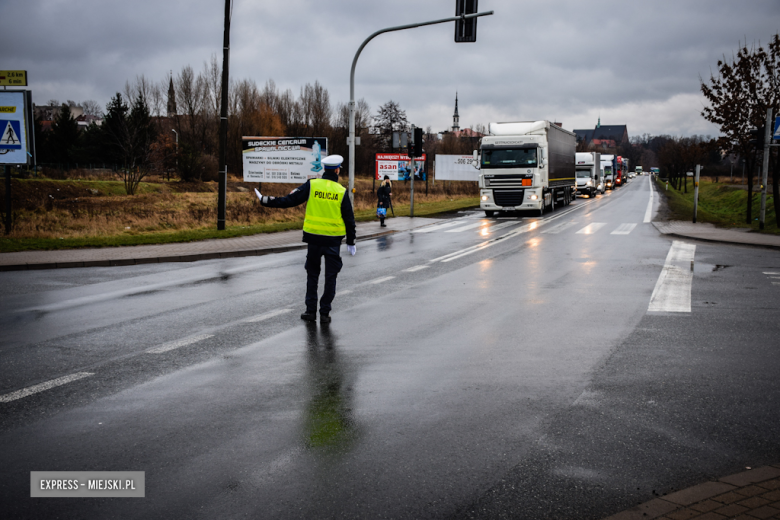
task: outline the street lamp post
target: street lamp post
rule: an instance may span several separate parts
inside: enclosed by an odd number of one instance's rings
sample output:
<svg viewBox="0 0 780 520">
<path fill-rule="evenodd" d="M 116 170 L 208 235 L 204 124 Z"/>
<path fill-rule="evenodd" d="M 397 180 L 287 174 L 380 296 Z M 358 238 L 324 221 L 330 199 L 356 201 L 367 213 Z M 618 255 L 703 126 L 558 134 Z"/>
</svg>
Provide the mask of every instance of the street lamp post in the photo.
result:
<svg viewBox="0 0 780 520">
<path fill-rule="evenodd" d="M 349 193 L 350 199 L 354 207 L 354 190 L 355 144 L 355 105 L 354 82 L 355 71 L 358 58 L 364 47 L 375 37 L 384 33 L 449 22 L 453 21 L 464 20 L 483 16 L 492 15 L 493 11 L 464 15 L 432 21 L 393 27 L 382 29 L 371 34 L 359 47 L 354 57 L 351 68 L 350 79 L 349 123 L 349 135 L 348 139 L 349 151 Z"/>
<path fill-rule="evenodd" d="M 176 159 L 175 157 L 176 165 L 176 170 L 178 173 L 178 144 L 179 140 L 178 133 L 175 129 L 171 129 L 172 133 L 173 131 L 175 135 L 175 141 Z M 168 179 L 170 182 L 170 176 L 169 174 Z"/>
</svg>

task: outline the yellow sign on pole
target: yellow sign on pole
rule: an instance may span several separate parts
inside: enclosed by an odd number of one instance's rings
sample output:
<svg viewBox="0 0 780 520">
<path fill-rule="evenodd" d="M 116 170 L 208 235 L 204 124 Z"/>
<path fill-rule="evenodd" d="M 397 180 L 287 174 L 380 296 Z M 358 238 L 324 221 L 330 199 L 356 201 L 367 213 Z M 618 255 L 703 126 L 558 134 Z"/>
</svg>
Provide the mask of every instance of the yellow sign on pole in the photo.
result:
<svg viewBox="0 0 780 520">
<path fill-rule="evenodd" d="M 27 86 L 27 70 L 18 70 L 16 71 L 0 71 L 0 86 Z"/>
</svg>

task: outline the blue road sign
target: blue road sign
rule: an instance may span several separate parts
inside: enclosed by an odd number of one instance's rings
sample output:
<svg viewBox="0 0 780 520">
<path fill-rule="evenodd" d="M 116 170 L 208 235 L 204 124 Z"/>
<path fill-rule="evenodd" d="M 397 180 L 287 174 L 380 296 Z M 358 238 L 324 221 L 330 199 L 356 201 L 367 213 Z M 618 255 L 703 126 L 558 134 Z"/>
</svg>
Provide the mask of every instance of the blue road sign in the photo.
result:
<svg viewBox="0 0 780 520">
<path fill-rule="evenodd" d="M 0 134 L 0 150 L 20 150 L 22 147 L 22 143 L 20 138 L 21 132 L 20 121 L 16 120 L 0 120 L 0 130 L 3 134 Z"/>
<path fill-rule="evenodd" d="M 775 121 L 773 134 L 772 139 L 775 139 L 780 140 L 780 116 L 775 118 Z"/>
</svg>

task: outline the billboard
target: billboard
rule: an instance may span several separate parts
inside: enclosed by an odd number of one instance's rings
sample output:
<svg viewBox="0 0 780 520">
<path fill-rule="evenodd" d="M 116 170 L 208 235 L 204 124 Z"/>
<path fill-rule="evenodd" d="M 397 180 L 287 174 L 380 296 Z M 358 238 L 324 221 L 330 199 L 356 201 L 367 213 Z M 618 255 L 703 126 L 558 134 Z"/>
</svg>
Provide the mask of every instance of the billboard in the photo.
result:
<svg viewBox="0 0 780 520">
<path fill-rule="evenodd" d="M 436 154 L 435 159 L 435 180 L 466 181 L 478 181 L 479 177 L 480 171 L 472 165 L 474 159 L 473 155 L 444 155 Z"/>
<path fill-rule="evenodd" d="M 383 179 L 386 174 L 390 180 L 409 180 L 411 177 L 411 159 L 407 154 L 389 153 L 376 153 L 376 171 L 375 178 L 379 180 Z M 415 180 L 426 180 L 427 176 L 425 169 L 426 157 L 424 153 L 421 157 L 415 158 Z"/>
<path fill-rule="evenodd" d="M 0 164 L 29 164 L 32 160 L 34 150 L 30 112 L 28 91 L 0 91 Z"/>
<path fill-rule="evenodd" d="M 321 160 L 328 155 L 327 148 L 327 138 L 293 137 L 242 137 L 243 179 L 247 182 L 302 183 L 309 179 L 320 177 L 324 169 Z"/>
</svg>

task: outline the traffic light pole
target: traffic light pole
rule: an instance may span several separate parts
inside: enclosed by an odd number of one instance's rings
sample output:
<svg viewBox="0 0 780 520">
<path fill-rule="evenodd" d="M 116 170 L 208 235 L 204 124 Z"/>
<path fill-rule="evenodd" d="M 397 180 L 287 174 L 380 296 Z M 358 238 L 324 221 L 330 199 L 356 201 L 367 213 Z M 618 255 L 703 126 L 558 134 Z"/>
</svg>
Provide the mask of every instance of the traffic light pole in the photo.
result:
<svg viewBox="0 0 780 520">
<path fill-rule="evenodd" d="M 490 15 L 494 14 L 493 10 L 487 12 L 458 16 L 432 21 L 405 25 L 387 28 L 377 31 L 370 35 L 359 47 L 353 59 L 350 76 L 349 126 L 349 135 L 348 139 L 349 149 L 349 196 L 354 208 L 354 195 L 355 139 L 355 106 L 354 79 L 357 61 L 362 50 L 372 39 L 381 34 L 424 26 L 444 23 Z"/>
</svg>

